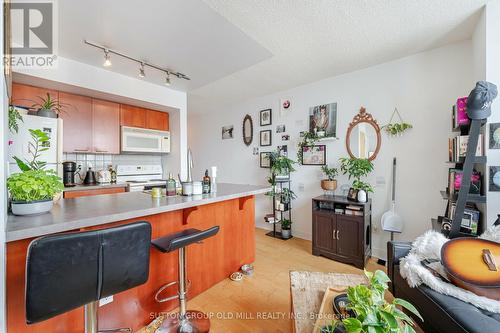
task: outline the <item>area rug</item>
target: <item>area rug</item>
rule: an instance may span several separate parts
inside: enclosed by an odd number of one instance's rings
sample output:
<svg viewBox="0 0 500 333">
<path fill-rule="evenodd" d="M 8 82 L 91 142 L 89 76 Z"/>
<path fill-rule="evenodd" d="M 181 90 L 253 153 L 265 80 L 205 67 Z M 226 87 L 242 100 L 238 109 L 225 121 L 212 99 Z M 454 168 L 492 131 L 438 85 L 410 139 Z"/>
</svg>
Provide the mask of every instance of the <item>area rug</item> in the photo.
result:
<svg viewBox="0 0 500 333">
<path fill-rule="evenodd" d="M 293 316 L 296 333 L 309 333 L 313 331 L 314 325 L 326 288 L 331 287 L 352 286 L 368 282 L 364 275 L 314 272 L 300 271 L 291 271 L 290 276 Z"/>
<path fill-rule="evenodd" d="M 500 302 L 478 295 L 449 283 L 443 281 L 435 276 L 421 264 L 422 260 L 441 260 L 441 248 L 448 240 L 445 236 L 438 232 L 431 230 L 419 237 L 413 242 L 411 251 L 407 256 L 400 261 L 400 270 L 401 274 L 407 281 L 409 286 L 413 288 L 423 284 L 440 293 L 445 295 L 452 296 L 465 302 L 472 304 L 477 307 L 495 313 L 500 313 Z M 485 232 L 480 238 L 486 239 L 498 242 L 500 239 L 500 226 L 492 227 Z"/>
</svg>

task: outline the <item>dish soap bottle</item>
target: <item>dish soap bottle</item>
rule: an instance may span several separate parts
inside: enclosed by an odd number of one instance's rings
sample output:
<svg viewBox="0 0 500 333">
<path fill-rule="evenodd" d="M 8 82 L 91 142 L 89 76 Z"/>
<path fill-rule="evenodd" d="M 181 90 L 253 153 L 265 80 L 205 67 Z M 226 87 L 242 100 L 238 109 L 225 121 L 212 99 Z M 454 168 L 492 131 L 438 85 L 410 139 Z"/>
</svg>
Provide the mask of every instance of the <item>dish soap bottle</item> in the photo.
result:
<svg viewBox="0 0 500 333">
<path fill-rule="evenodd" d="M 167 196 L 174 196 L 177 194 L 176 191 L 176 182 L 173 178 L 172 174 L 170 173 L 169 172 L 169 177 L 167 181 L 167 187 L 166 192 Z"/>
<path fill-rule="evenodd" d="M 203 194 L 207 194 L 210 193 L 211 181 L 211 180 L 208 174 L 208 169 L 206 169 L 205 174 L 205 175 L 203 178 L 203 184 L 202 186 L 203 190 Z"/>
</svg>

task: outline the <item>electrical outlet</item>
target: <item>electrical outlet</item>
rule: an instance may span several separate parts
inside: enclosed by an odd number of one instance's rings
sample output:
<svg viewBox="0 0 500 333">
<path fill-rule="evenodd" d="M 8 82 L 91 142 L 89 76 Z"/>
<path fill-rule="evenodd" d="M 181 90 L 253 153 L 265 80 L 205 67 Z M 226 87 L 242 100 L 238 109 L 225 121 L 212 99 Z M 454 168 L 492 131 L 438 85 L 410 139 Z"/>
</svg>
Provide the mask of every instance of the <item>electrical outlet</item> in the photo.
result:
<svg viewBox="0 0 500 333">
<path fill-rule="evenodd" d="M 304 192 L 305 188 L 305 187 L 304 183 L 300 183 L 299 182 L 298 187 L 299 192 Z"/>
<path fill-rule="evenodd" d="M 99 300 L 99 307 L 101 307 L 112 302 L 113 302 L 113 295 L 106 297 Z"/>
</svg>

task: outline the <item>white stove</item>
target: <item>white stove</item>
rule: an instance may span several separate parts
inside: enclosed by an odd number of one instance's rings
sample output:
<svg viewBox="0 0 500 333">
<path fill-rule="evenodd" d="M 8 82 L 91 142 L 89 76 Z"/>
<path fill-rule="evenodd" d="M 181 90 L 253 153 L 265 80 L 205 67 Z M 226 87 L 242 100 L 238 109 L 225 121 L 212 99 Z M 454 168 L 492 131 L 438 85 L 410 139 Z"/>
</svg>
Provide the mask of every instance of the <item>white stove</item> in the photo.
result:
<svg viewBox="0 0 500 333">
<path fill-rule="evenodd" d="M 124 182 L 128 183 L 130 191 L 141 191 L 148 190 L 154 187 L 166 187 L 166 181 L 163 177 L 163 171 L 161 165 L 117 165 L 117 182 Z"/>
</svg>

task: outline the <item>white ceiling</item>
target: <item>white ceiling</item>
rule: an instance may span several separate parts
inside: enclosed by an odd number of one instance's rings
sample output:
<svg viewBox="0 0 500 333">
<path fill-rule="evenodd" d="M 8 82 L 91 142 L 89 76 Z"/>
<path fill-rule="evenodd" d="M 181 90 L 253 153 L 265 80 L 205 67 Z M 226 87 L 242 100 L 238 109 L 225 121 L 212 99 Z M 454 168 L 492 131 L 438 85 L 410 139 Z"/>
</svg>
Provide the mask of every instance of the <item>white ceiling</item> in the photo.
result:
<svg viewBox="0 0 500 333">
<path fill-rule="evenodd" d="M 189 92 L 189 112 L 207 110 L 211 106 L 234 102 L 282 90 L 388 61 L 451 43 L 471 38 L 481 7 L 490 0 L 152 0 L 148 1 L 126 0 L 88 0 L 84 1 L 59 1 L 59 52 L 62 56 L 100 67 L 103 61 L 103 53 L 83 44 L 82 39 L 91 40 L 147 61 L 179 71 L 190 76 L 192 81 L 175 80 L 172 88 Z M 113 65 L 110 70 L 133 76 L 138 75 L 138 65 L 113 57 Z M 165 78 L 149 69 L 145 80 L 161 84 Z"/>
<path fill-rule="evenodd" d="M 102 66 L 104 59 L 103 52 L 82 43 L 85 39 L 148 62 L 180 72 L 189 76 L 193 80 L 189 81 L 172 78 L 172 89 L 186 91 L 202 86 L 261 61 L 272 56 L 269 52 L 200 0 L 151 0 L 147 1 L 129 0 L 96 0 L 74 1 L 58 1 L 59 19 L 59 55 L 95 66 Z M 109 69 L 130 76 L 138 77 L 139 67 L 137 63 L 111 55 L 112 65 Z M 165 80 L 164 74 L 155 70 L 146 68 L 146 80 L 154 83 L 163 84 Z"/>
<path fill-rule="evenodd" d="M 489 0 L 300 0 L 203 0 L 248 35 L 273 53 L 273 57 L 189 92 L 189 112 L 206 110 L 211 105 L 229 103 L 286 89 L 406 56 L 447 44 L 471 38 L 481 7 Z"/>
</svg>

